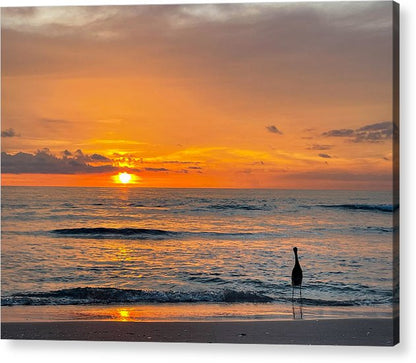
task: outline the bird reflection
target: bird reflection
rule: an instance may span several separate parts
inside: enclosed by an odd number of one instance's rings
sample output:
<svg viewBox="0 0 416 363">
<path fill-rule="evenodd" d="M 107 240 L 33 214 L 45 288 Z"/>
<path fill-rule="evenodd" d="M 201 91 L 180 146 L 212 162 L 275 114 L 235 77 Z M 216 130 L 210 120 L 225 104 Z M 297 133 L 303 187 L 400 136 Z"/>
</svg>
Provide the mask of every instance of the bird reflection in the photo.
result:
<svg viewBox="0 0 416 363">
<path fill-rule="evenodd" d="M 293 300 L 292 298 L 292 311 L 293 319 L 303 319 L 303 309 L 302 298 L 300 297 L 296 303 L 294 298 Z"/>
</svg>

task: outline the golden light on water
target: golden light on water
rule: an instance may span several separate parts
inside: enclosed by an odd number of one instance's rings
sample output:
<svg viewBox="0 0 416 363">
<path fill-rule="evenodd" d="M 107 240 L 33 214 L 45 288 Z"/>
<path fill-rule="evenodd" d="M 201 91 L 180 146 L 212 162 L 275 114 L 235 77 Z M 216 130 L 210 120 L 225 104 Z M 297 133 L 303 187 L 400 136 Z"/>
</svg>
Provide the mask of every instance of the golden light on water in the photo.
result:
<svg viewBox="0 0 416 363">
<path fill-rule="evenodd" d="M 119 319 L 122 321 L 128 321 L 130 317 L 130 313 L 129 311 L 124 309 L 119 309 L 121 310 L 118 310 Z"/>
</svg>

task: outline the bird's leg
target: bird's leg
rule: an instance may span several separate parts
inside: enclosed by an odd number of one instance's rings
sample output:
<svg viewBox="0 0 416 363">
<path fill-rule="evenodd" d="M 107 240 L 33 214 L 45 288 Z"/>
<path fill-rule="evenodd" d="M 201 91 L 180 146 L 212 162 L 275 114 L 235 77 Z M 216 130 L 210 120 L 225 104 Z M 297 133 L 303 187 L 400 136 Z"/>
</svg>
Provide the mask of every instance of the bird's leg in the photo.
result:
<svg viewBox="0 0 416 363">
<path fill-rule="evenodd" d="M 292 298 L 292 309 L 293 319 L 296 319 L 296 315 L 295 310 L 294 300 Z"/>
<path fill-rule="evenodd" d="M 303 304 L 301 290 L 301 284 L 300 286 L 300 316 L 302 320 L 303 318 L 303 308 L 302 304 L 303 306 L 302 302 Z"/>
</svg>

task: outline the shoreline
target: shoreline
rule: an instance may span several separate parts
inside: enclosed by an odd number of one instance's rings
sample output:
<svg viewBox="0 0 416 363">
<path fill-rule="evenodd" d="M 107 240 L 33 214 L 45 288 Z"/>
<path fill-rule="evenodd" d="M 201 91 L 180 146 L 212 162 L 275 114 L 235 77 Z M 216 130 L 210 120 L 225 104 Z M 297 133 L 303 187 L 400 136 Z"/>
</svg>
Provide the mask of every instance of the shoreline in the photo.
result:
<svg viewBox="0 0 416 363">
<path fill-rule="evenodd" d="M 395 316 L 393 307 L 380 306 L 376 307 L 365 306 L 357 307 L 326 307 L 297 304 L 249 303 L 161 303 L 155 304 L 144 303 L 140 304 L 60 305 L 25 305 L 1 306 L 1 322 L 52 322 L 75 321 L 111 321 L 134 322 L 191 322 L 238 321 L 290 321 L 294 319 L 314 320 L 331 319 L 348 319 L 352 318 L 363 319 L 391 318 Z"/>
<path fill-rule="evenodd" d="M 64 340 L 156 342 L 225 343 L 250 344 L 287 344 L 320 345 L 392 346 L 398 343 L 398 318 L 393 319 L 383 318 L 351 318 L 347 319 L 295 320 L 257 321 L 240 321 L 172 322 L 133 322 L 111 321 L 76 321 L 54 322 L 1 322 L 1 339 L 34 340 Z"/>
</svg>

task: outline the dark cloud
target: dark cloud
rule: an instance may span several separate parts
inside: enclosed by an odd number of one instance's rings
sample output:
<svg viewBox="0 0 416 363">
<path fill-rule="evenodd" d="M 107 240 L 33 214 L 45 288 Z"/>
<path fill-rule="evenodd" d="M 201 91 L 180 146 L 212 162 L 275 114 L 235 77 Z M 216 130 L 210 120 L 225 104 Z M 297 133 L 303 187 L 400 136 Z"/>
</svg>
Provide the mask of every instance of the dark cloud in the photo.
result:
<svg viewBox="0 0 416 363">
<path fill-rule="evenodd" d="M 323 136 L 332 137 L 349 137 L 354 135 L 354 130 L 350 129 L 340 129 L 336 130 L 332 130 L 325 132 L 322 134 Z"/>
<path fill-rule="evenodd" d="M 324 158 L 331 158 L 331 156 L 327 154 L 323 153 L 318 154 L 319 157 Z"/>
<path fill-rule="evenodd" d="M 385 122 L 382 122 L 368 125 L 363 127 L 356 130 L 356 134 L 353 142 L 379 142 L 385 140 L 391 139 L 393 135 L 393 123 L 389 121 Z"/>
<path fill-rule="evenodd" d="M 391 129 L 392 127 L 392 123 L 391 121 L 387 121 L 385 122 L 381 122 L 373 124 L 367 125 L 358 129 L 357 131 L 359 132 L 366 131 L 378 131 L 382 130 Z"/>
<path fill-rule="evenodd" d="M 73 158 L 78 161 L 86 163 L 91 162 L 99 163 L 100 162 L 105 162 L 110 163 L 113 161 L 112 160 L 102 155 L 95 153 L 90 155 L 86 154 L 84 154 L 81 150 L 77 149 L 73 155 Z M 65 150 L 65 152 L 69 151 Z M 70 155 L 65 155 L 68 156 Z"/>
<path fill-rule="evenodd" d="M 169 170 L 170 169 L 162 168 L 157 168 L 147 167 L 149 168 L 145 168 L 144 170 L 154 172 L 168 172 Z"/>
<path fill-rule="evenodd" d="M 111 162 L 111 159 L 108 158 L 102 155 L 94 153 L 95 154 L 90 155 L 90 161 L 97 162 Z"/>
<path fill-rule="evenodd" d="M 283 133 L 274 125 L 269 125 L 271 126 L 266 126 L 266 129 L 270 132 L 275 134 L 279 134 L 282 135 Z"/>
<path fill-rule="evenodd" d="M 28 173 L 33 174 L 85 174 L 115 172 L 121 169 L 110 164 L 98 166 L 93 166 L 87 163 L 98 156 L 93 157 L 83 154 L 81 150 L 77 150 L 73 155 L 68 150 L 62 151 L 63 156 L 59 157 L 52 154 L 49 149 L 45 148 L 33 154 L 21 152 L 12 155 L 5 152 L 0 153 L 2 156 L 1 161 L 3 173 L 16 174 Z M 137 169 L 128 169 L 132 171 L 139 172 Z"/>
<path fill-rule="evenodd" d="M 322 134 L 322 136 L 331 137 L 346 137 L 349 141 L 357 143 L 368 142 L 372 143 L 381 142 L 387 140 L 391 140 L 393 136 L 393 124 L 390 120 L 385 122 L 382 122 L 366 125 L 362 127 L 355 130 L 349 129 L 330 130 Z"/>
<path fill-rule="evenodd" d="M 310 147 L 306 149 L 310 150 L 330 150 L 332 147 L 332 145 L 323 145 L 315 144 Z"/>
<path fill-rule="evenodd" d="M 188 169 L 197 170 L 203 169 L 201 167 L 197 166 L 191 166 L 189 167 L 188 168 Z"/>
<path fill-rule="evenodd" d="M 17 137 L 21 135 L 17 134 L 13 128 L 8 128 L 10 129 L 3 130 L 1 133 L 1 137 Z"/>
<path fill-rule="evenodd" d="M 139 44 L 147 40 L 146 52 L 154 51 L 154 46 L 161 43 L 176 44 L 182 50 L 188 50 L 184 55 L 192 61 L 190 49 L 202 49 L 212 59 L 212 54 L 220 54 L 223 61 L 243 57 L 247 59 L 259 54 L 259 50 L 275 57 L 277 52 L 286 55 L 302 52 L 308 60 L 323 51 L 339 51 L 340 59 L 352 49 L 360 58 L 348 57 L 348 63 L 354 62 L 363 66 L 362 58 L 375 57 L 380 52 L 382 37 L 391 27 L 388 5 L 372 4 L 348 4 L 348 8 L 341 4 L 325 4 L 325 7 L 307 4 L 300 6 L 295 4 L 226 4 L 222 5 L 135 6 L 91 7 L 67 7 L 67 14 L 56 17 L 50 16 L 51 8 L 35 8 L 25 17 L 7 9 L 4 10 L 4 30 L 7 34 L 7 40 L 11 37 L 18 38 L 18 31 L 49 42 L 62 43 L 63 55 L 47 54 L 54 61 L 61 56 L 70 56 L 61 66 L 56 62 L 42 64 L 42 71 L 51 72 L 60 67 L 72 67 L 76 69 L 80 62 L 84 64 L 83 55 L 64 50 L 67 45 L 72 46 L 72 39 L 81 47 L 87 47 L 94 43 L 119 43 L 122 47 L 133 38 Z M 37 61 L 30 68 L 35 71 L 41 62 L 41 50 L 27 43 L 29 58 L 12 63 L 12 57 L 5 52 L 7 68 L 21 69 L 23 63 L 27 66 L 30 61 Z M 291 58 L 286 56 L 278 62 L 294 62 Z M 238 30 L 242 37 L 236 39 L 233 30 Z M 372 41 L 371 51 L 365 47 Z M 319 62 L 323 61 L 326 57 L 319 57 Z M 95 63 L 96 59 L 87 59 Z M 305 45 L 300 49 L 298 44 Z"/>
<path fill-rule="evenodd" d="M 171 160 L 167 160 L 165 161 L 160 161 L 160 163 L 165 164 L 200 164 L 200 162 L 198 161 L 181 161 Z"/>
</svg>

